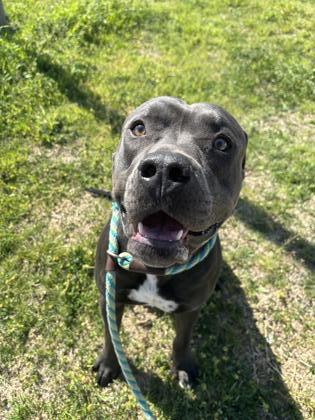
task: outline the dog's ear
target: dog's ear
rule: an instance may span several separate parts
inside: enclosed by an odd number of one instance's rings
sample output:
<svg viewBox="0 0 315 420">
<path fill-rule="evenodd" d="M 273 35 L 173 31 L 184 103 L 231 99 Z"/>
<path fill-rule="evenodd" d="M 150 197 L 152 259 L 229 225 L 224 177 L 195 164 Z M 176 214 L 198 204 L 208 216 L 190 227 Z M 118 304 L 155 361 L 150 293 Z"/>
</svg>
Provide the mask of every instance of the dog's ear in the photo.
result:
<svg viewBox="0 0 315 420">
<path fill-rule="evenodd" d="M 243 180 L 245 176 L 246 157 L 246 152 L 245 154 L 242 161 L 242 170 Z"/>
<path fill-rule="evenodd" d="M 242 161 L 242 172 L 243 178 L 245 177 L 245 173 L 246 159 L 246 150 Z M 247 133 L 243 130 L 243 132 L 245 139 L 246 143 L 246 147 L 247 147 L 248 141 L 248 137 Z"/>
<path fill-rule="evenodd" d="M 113 153 L 112 156 L 112 167 L 114 170 L 114 166 L 115 158 L 116 153 Z"/>
<path fill-rule="evenodd" d="M 248 135 L 245 130 L 242 130 L 245 138 L 246 144 L 247 147 L 248 139 Z"/>
</svg>

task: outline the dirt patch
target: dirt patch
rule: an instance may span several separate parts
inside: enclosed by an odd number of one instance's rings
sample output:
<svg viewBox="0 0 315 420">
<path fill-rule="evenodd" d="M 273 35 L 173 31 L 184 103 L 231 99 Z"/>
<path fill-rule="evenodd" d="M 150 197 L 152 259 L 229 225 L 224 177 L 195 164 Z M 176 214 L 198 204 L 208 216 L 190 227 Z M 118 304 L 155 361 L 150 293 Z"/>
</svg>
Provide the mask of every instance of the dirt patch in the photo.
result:
<svg viewBox="0 0 315 420">
<path fill-rule="evenodd" d="M 108 215 L 108 211 L 104 200 L 98 200 L 94 198 L 88 193 L 85 193 L 74 199 L 64 199 L 52 210 L 49 225 L 49 230 L 58 235 L 63 235 L 66 243 L 74 243 L 81 237 L 87 236 L 96 225 L 97 227 L 102 220 L 105 225 Z"/>
<path fill-rule="evenodd" d="M 36 163 L 40 158 L 46 158 L 53 162 L 58 162 L 66 164 L 76 163 L 79 159 L 80 149 L 76 144 L 76 148 L 63 145 L 54 145 L 50 148 L 46 148 L 37 146 L 33 146 L 29 153 L 28 157 L 28 161 L 32 163 Z"/>
<path fill-rule="evenodd" d="M 259 132 L 268 132 L 275 129 L 282 133 L 287 135 L 291 135 L 298 134 L 303 140 L 314 141 L 315 137 L 315 120 L 314 115 L 310 114 L 302 114 L 298 112 L 290 112 L 281 114 L 271 117 L 266 120 L 260 120 L 256 126 Z"/>
<path fill-rule="evenodd" d="M 314 243 L 315 233 L 315 225 L 314 221 L 315 209 L 315 196 L 312 196 L 310 199 L 304 202 L 300 202 L 291 209 L 287 210 L 291 217 L 291 228 L 297 233 L 302 236 L 307 240 Z"/>
</svg>

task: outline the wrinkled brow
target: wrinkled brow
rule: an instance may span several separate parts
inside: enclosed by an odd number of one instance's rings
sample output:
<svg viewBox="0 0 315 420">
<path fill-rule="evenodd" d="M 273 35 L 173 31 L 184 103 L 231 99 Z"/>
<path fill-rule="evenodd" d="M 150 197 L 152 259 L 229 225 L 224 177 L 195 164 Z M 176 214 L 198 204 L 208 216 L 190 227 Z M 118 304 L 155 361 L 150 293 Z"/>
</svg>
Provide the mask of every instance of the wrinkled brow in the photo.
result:
<svg viewBox="0 0 315 420">
<path fill-rule="evenodd" d="M 202 130 L 206 129 L 212 132 L 217 132 L 221 130 L 222 126 L 225 126 L 224 121 L 220 115 L 214 113 L 208 112 L 204 112 L 200 113 L 194 113 L 193 117 L 192 118 L 197 126 Z"/>
<path fill-rule="evenodd" d="M 169 126 L 173 124 L 177 123 L 181 120 L 183 116 L 184 110 L 170 104 L 150 104 L 150 106 L 137 110 L 132 114 L 128 120 L 127 124 L 130 124 L 130 122 L 143 119 L 145 122 L 149 122 L 153 124 L 153 125 L 157 124 L 158 125 Z"/>
</svg>

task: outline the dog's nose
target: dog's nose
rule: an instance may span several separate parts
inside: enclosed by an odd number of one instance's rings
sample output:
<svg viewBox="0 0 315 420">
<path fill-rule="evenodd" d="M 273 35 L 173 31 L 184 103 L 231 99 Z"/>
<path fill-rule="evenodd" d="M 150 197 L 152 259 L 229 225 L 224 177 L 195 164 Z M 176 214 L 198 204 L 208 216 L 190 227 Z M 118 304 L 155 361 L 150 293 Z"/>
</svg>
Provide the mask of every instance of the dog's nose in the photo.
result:
<svg viewBox="0 0 315 420">
<path fill-rule="evenodd" d="M 191 166 L 188 158 L 179 153 L 175 154 L 151 154 L 141 162 L 138 168 L 142 179 L 148 182 L 152 185 L 155 184 L 158 186 L 158 184 L 167 189 L 171 187 L 173 188 L 176 186 L 180 187 L 187 183 L 191 177 Z"/>
</svg>

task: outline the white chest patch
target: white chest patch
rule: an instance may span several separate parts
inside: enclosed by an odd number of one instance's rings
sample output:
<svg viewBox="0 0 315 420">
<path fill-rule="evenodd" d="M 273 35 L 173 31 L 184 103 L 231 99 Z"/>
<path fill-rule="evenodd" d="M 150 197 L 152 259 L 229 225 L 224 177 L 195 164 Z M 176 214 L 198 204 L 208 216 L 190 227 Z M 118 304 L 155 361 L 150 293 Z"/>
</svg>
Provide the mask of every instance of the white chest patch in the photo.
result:
<svg viewBox="0 0 315 420">
<path fill-rule="evenodd" d="M 179 305 L 174 301 L 165 299 L 158 294 L 158 289 L 157 284 L 158 280 L 156 276 L 151 274 L 147 274 L 146 279 L 142 285 L 137 289 L 132 289 L 128 296 L 132 300 L 146 304 L 152 307 L 155 307 L 165 312 L 171 312 L 175 310 Z"/>
</svg>

